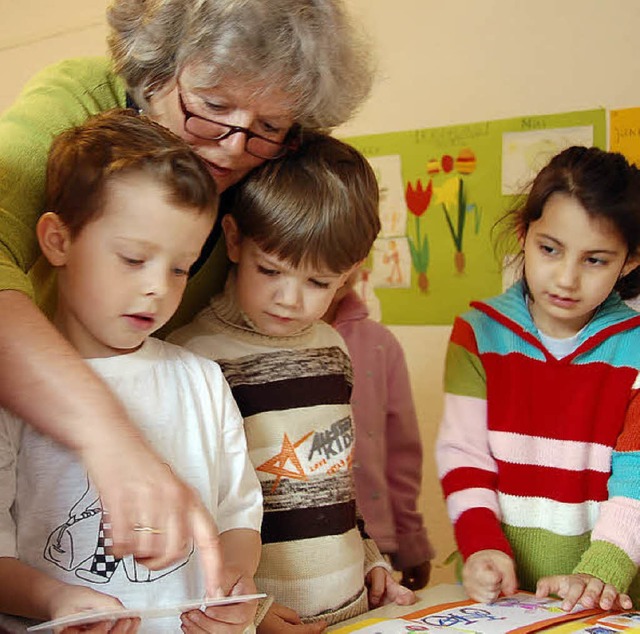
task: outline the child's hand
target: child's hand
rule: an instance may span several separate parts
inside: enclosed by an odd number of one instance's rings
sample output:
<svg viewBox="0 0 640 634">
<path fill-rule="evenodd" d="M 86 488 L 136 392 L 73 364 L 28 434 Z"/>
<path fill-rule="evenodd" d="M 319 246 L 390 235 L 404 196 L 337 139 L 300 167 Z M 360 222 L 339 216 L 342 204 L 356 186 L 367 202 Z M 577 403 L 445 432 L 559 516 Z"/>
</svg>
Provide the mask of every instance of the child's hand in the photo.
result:
<svg viewBox="0 0 640 634">
<path fill-rule="evenodd" d="M 631 609 L 633 605 L 629 595 L 618 592 L 616 588 L 610 584 L 606 584 L 601 580 L 588 574 L 574 574 L 543 577 L 537 582 L 536 596 L 541 598 L 553 594 L 563 599 L 562 610 L 571 611 L 577 603 L 586 608 L 599 607 L 604 610 L 615 609 Z"/>
<path fill-rule="evenodd" d="M 120 601 L 113 597 L 82 586 L 61 583 L 50 596 L 49 603 L 50 618 L 55 619 L 81 612 L 93 610 L 110 610 L 124 607 Z M 137 618 L 126 618 L 115 622 L 110 621 L 93 624 L 89 626 L 83 625 L 64 628 L 62 634 L 74 634 L 78 632 L 92 632 L 96 633 L 109 632 L 113 634 L 133 634 L 137 631 L 141 620 Z"/>
<path fill-rule="evenodd" d="M 410 605 L 416 602 L 417 599 L 413 591 L 403 586 L 396 582 L 388 571 L 383 566 L 376 566 L 366 575 L 366 584 L 368 588 L 369 608 L 375 608 L 388 603 L 394 602 L 398 605 Z"/>
<path fill-rule="evenodd" d="M 406 587 L 412 590 L 418 590 L 425 587 L 429 581 L 431 569 L 431 561 L 426 561 L 418 565 L 406 568 L 402 570 L 401 584 Z"/>
<path fill-rule="evenodd" d="M 69 627 L 62 630 L 59 634 L 83 634 L 87 632 L 94 634 L 135 634 L 138 630 L 140 623 L 140 619 L 131 619 L 122 619 L 116 622 L 104 622 L 88 625 L 84 625 Z"/>
<path fill-rule="evenodd" d="M 242 633 L 253 621 L 257 607 L 257 600 L 222 606 L 211 606 L 202 611 L 198 609 L 181 614 L 182 631 L 195 633 L 208 632 L 223 632 L 227 634 Z M 230 595 L 255 594 L 257 590 L 252 577 L 240 577 L 231 588 Z"/>
<path fill-rule="evenodd" d="M 517 588 L 517 581 L 514 561 L 506 554 L 500 551 L 488 549 L 475 552 L 465 562 L 462 573 L 464 589 L 472 600 L 488 603 L 494 601 L 501 593 L 508 596 L 516 592 Z"/>
<path fill-rule="evenodd" d="M 302 623 L 299 616 L 295 611 L 280 604 L 273 603 L 257 628 L 257 634 L 319 634 L 325 630 L 327 626 L 327 621 L 320 621 L 315 623 L 307 624 Z"/>
</svg>

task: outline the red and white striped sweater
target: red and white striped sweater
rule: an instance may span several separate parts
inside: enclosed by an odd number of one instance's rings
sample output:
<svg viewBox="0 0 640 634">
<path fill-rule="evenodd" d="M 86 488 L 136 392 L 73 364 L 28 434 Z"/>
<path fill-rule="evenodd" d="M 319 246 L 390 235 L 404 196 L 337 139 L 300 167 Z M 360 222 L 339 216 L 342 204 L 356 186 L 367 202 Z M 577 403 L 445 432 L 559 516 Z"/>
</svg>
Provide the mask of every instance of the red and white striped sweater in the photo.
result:
<svg viewBox="0 0 640 634">
<path fill-rule="evenodd" d="M 611 295 L 579 336 L 578 348 L 570 355 L 558 360 L 543 347 L 527 307 L 522 284 L 518 284 L 494 300 L 472 304 L 474 309 L 455 320 L 449 346 L 445 379 L 445 410 L 436 449 L 439 474 L 459 549 L 465 559 L 478 550 L 498 549 L 514 557 L 520 588 L 533 590 L 540 576 L 572 573 L 590 544 L 591 531 L 597 520 L 601 501 L 606 500 L 612 450 L 623 426 L 640 366 L 640 316 L 623 304 L 616 294 Z"/>
</svg>

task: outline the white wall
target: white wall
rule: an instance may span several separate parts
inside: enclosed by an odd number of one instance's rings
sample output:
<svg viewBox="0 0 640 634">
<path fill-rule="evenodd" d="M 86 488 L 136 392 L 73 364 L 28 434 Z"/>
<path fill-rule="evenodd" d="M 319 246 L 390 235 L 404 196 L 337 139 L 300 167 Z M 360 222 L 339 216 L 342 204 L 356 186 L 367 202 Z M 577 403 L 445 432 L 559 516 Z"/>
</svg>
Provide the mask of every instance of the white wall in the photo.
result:
<svg viewBox="0 0 640 634">
<path fill-rule="evenodd" d="M 0 111 L 7 107 L 25 82 L 40 68 L 50 63 L 69 57 L 104 54 L 106 50 L 105 0 L 56 0 L 52 3 L 45 0 L 0 0 L 0 67 L 2 71 L 2 80 L 0 84 Z"/>
<path fill-rule="evenodd" d="M 379 55 L 379 79 L 371 99 L 354 120 L 337 131 L 340 136 L 370 134 L 532 114 L 541 114 L 599 107 L 640 106 L 640 1 L 632 0 L 346 0 L 371 34 Z M 43 64 L 70 56 L 104 52 L 104 2 L 100 0 L 0 0 L 0 64 L 3 80 L 0 90 L 0 110 L 8 105 L 26 79 Z M 439 554 L 433 576 L 434 582 L 451 579 L 451 572 L 439 566 L 454 546 L 436 478 L 432 455 L 433 438 L 442 409 L 441 372 L 449 327 L 393 327 L 407 355 L 426 451 L 422 507 Z"/>
<path fill-rule="evenodd" d="M 640 23 L 640 2 L 630 0 L 347 0 L 373 35 L 380 54 L 380 80 L 372 98 L 358 117 L 339 131 L 350 135 L 411 129 L 530 114 L 542 114 L 603 106 L 619 107 L 640 105 L 638 27 Z"/>
</svg>

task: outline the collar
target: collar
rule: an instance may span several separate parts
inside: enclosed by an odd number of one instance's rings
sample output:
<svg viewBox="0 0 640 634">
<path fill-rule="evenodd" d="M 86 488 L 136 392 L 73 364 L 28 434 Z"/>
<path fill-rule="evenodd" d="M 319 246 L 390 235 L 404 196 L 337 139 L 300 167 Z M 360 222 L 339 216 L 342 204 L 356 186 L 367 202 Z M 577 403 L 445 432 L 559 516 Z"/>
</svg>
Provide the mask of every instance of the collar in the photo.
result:
<svg viewBox="0 0 640 634">
<path fill-rule="evenodd" d="M 265 334 L 258 330 L 251 320 L 241 309 L 236 300 L 236 272 L 234 267 L 229 272 L 223 292 L 213 297 L 207 311 L 227 327 L 233 329 L 237 334 L 242 333 L 254 339 L 258 338 L 273 345 L 283 345 L 288 346 L 309 341 L 316 326 L 315 322 L 310 324 L 300 331 L 287 336 L 277 337 Z"/>
</svg>

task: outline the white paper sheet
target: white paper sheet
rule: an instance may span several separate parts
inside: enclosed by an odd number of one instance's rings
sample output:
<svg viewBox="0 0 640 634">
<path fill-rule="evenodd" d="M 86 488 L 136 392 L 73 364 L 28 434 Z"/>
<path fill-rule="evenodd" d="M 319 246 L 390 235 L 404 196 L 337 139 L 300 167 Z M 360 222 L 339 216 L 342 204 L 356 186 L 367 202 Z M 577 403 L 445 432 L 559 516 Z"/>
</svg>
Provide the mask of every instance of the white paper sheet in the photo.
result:
<svg viewBox="0 0 640 634">
<path fill-rule="evenodd" d="M 219 606 L 245 602 L 266 597 L 264 593 L 245 595 L 235 595 L 211 599 L 196 600 L 167 606 L 141 609 L 117 609 L 102 611 L 83 612 L 63 617 L 29 627 L 28 632 L 42 631 L 52 629 L 56 627 L 89 624 L 104 621 L 113 621 L 124 618 L 139 617 L 143 619 L 162 617 L 180 614 L 187 611 L 204 607 Z"/>
</svg>

